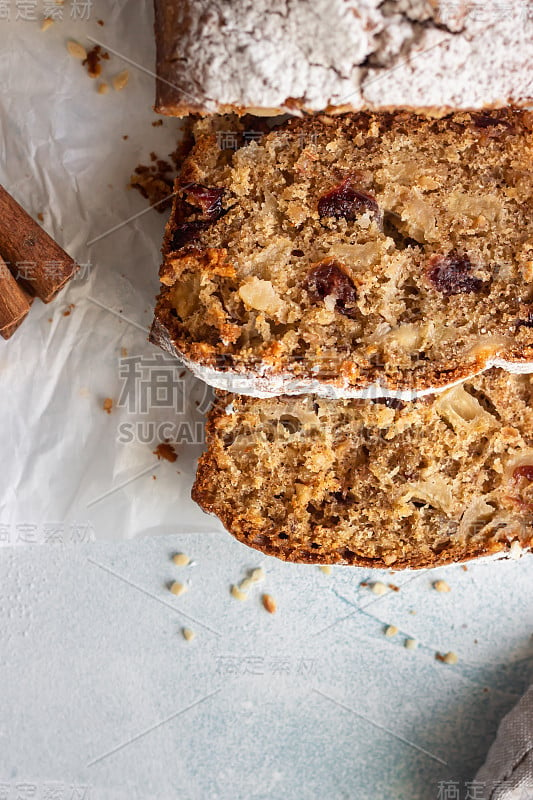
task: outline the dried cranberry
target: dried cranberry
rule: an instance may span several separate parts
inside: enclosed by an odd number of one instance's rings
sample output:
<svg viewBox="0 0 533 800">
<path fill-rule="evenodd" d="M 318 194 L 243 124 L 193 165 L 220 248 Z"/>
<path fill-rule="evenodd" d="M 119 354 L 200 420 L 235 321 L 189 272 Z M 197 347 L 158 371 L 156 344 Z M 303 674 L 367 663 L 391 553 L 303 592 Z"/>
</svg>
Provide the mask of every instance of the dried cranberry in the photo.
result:
<svg viewBox="0 0 533 800">
<path fill-rule="evenodd" d="M 204 217 L 213 220 L 217 219 L 223 214 L 222 201 L 225 189 L 216 187 L 209 187 L 196 183 L 192 183 L 184 188 L 184 194 L 188 203 L 201 210 Z"/>
<path fill-rule="evenodd" d="M 354 318 L 356 314 L 357 291 L 351 278 L 342 266 L 334 260 L 328 260 L 319 264 L 310 271 L 307 277 L 306 287 L 310 294 L 320 300 L 330 296 L 335 299 L 335 310 L 350 318 Z"/>
<path fill-rule="evenodd" d="M 171 251 L 176 251 L 197 240 L 200 234 L 210 226 L 211 222 L 210 220 L 192 220 L 194 221 L 185 222 L 177 226 L 173 234 L 171 242 Z"/>
<path fill-rule="evenodd" d="M 445 255 L 435 255 L 430 259 L 429 268 L 427 274 L 429 280 L 436 290 L 447 296 L 461 293 L 465 294 L 479 292 L 483 287 L 483 281 L 471 275 L 473 265 L 468 256 L 460 254 L 456 251 L 452 251 Z"/>
<path fill-rule="evenodd" d="M 516 468 L 513 472 L 513 481 L 516 482 L 521 478 L 525 478 L 529 482 L 533 482 L 533 465 L 523 465 Z"/>
<path fill-rule="evenodd" d="M 359 191 L 353 188 L 351 178 L 347 178 L 341 183 L 330 190 L 321 196 L 318 201 L 318 210 L 320 217 L 326 217 L 343 218 L 349 221 L 353 221 L 360 215 L 369 210 L 373 215 L 378 216 L 380 212 L 378 204 L 375 198 L 371 195 L 365 192 Z"/>
</svg>

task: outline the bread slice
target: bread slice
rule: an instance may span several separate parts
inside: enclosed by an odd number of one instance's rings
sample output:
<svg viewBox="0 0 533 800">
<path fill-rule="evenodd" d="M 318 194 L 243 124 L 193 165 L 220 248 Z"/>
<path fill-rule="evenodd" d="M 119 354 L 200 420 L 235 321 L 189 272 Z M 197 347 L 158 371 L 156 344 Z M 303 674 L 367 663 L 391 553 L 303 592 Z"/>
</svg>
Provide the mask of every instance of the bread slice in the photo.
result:
<svg viewBox="0 0 533 800">
<path fill-rule="evenodd" d="M 196 128 L 196 143 L 177 181 L 175 203 L 163 242 L 162 289 L 157 305 L 151 339 L 185 360 L 197 375 L 218 388 L 261 396 L 312 392 L 325 397 L 355 397 L 373 393 L 407 398 L 458 382 L 494 364 L 525 372 L 533 369 L 533 112 L 505 110 L 491 113 L 456 113 L 438 120 L 403 112 L 294 119 L 267 134 L 253 137 L 236 119 L 202 120 Z"/>
<path fill-rule="evenodd" d="M 533 376 L 515 376 L 493 369 L 467 383 L 430 398 L 421 398 L 409 404 L 388 400 L 329 400 L 315 397 L 281 397 L 262 400 L 221 393 L 208 419 L 207 450 L 200 459 L 193 497 L 205 511 L 216 514 L 228 530 L 241 541 L 268 554 L 288 561 L 347 564 L 376 567 L 423 568 L 532 546 L 533 542 Z"/>
<path fill-rule="evenodd" d="M 530 0 L 471 0 L 463 2 L 448 0 L 302 0 L 230 0 L 216 4 L 209 0 L 155 0 L 157 59 L 157 112 L 172 115 L 252 110 L 257 113 L 305 110 L 379 108 L 401 106 L 415 108 L 478 108 L 532 102 L 533 24 Z"/>
</svg>

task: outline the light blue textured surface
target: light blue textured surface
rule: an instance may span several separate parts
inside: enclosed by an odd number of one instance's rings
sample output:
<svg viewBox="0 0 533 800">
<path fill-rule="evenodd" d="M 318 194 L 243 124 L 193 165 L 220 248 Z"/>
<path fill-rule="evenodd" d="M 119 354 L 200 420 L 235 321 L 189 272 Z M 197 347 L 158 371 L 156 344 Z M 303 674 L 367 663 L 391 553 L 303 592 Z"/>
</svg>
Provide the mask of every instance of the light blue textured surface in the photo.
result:
<svg viewBox="0 0 533 800">
<path fill-rule="evenodd" d="M 444 568 L 434 573 L 372 574 L 360 569 L 335 568 L 329 577 L 315 567 L 290 565 L 258 556 L 215 527 L 212 534 L 165 536 L 119 544 L 98 543 L 68 548 L 45 547 L 3 550 L 0 562 L 3 644 L 0 665 L 2 712 L 0 739 L 0 778 L 14 783 L 25 780 L 42 786 L 51 781 L 91 786 L 91 799 L 160 798 L 271 800 L 394 798 L 398 800 L 437 800 L 440 780 L 470 781 L 483 760 L 502 716 L 513 706 L 531 678 L 533 664 L 531 579 L 533 559 Z M 229 587 L 260 563 L 268 575 L 243 604 L 230 597 Z M 401 590 L 378 598 L 359 583 L 369 577 L 397 584 Z M 168 592 L 168 581 L 181 577 L 190 582 L 189 592 L 177 599 Z M 269 616 L 259 603 L 262 589 L 276 597 L 278 613 Z M 179 570 L 169 559 L 176 550 L 187 552 L 197 563 Z M 435 652 L 457 651 L 460 663 L 450 667 L 435 660 Z M 448 594 L 437 593 L 430 584 L 437 577 L 445 578 L 453 590 Z M 197 637 L 188 644 L 180 634 L 183 625 L 194 629 Z M 416 652 L 403 648 L 406 635 L 420 641 Z M 395 624 L 401 631 L 392 639 L 384 636 L 385 625 Z"/>
</svg>

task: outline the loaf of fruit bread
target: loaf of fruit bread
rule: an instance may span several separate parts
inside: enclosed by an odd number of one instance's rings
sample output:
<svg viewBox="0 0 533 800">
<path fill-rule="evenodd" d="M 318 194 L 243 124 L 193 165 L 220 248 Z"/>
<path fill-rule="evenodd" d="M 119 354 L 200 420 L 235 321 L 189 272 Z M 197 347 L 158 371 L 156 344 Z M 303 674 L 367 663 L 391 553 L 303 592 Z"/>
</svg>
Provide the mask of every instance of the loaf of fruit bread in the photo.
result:
<svg viewBox="0 0 533 800">
<path fill-rule="evenodd" d="M 196 141 L 176 182 L 174 204 L 163 243 L 162 283 L 151 339 L 184 360 L 198 376 L 217 388 L 257 396 L 313 392 L 324 397 L 394 396 L 405 399 L 454 384 L 495 364 L 523 372 L 533 370 L 533 112 L 501 109 L 486 113 L 458 112 L 437 120 L 408 113 L 364 113 L 290 120 L 270 132 L 254 136 L 235 118 L 202 119 L 196 126 Z"/>
<path fill-rule="evenodd" d="M 259 399 L 220 393 L 207 421 L 207 450 L 200 459 L 193 497 L 205 511 L 216 514 L 234 537 L 255 548 L 288 561 L 347 564 L 376 567 L 422 568 L 510 551 L 512 555 L 533 545 L 533 375 L 513 375 L 494 369 L 445 392 L 406 403 L 396 400 L 331 400 L 314 396 Z"/>
<path fill-rule="evenodd" d="M 219 4 L 204 0 L 155 0 L 157 59 L 157 111 L 171 115 L 249 111 L 264 113 L 404 107 L 432 110 L 491 107 L 532 102 L 533 98 L 533 19 L 530 0 L 362 0 L 228 0 Z"/>
</svg>

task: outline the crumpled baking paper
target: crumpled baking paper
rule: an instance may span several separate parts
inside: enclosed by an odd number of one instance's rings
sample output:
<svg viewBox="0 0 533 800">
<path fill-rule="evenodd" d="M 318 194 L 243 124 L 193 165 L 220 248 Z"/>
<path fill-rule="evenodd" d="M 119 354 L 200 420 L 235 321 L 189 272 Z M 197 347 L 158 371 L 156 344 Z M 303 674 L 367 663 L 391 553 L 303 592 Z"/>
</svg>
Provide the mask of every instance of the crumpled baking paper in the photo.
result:
<svg viewBox="0 0 533 800">
<path fill-rule="evenodd" d="M 158 286 L 160 249 L 166 214 L 148 209 L 148 202 L 127 185 L 136 165 L 150 163 L 151 151 L 164 158 L 175 149 L 180 133 L 180 121 L 159 117 L 153 112 L 155 51 L 151 0 L 82 3 L 66 0 L 59 12 L 53 3 L 23 3 L 11 0 L 0 8 L 0 125 L 1 139 L 0 182 L 35 218 L 42 213 L 43 227 L 81 264 L 78 276 L 50 306 L 36 300 L 27 319 L 9 342 L 0 342 L 1 414 L 0 439 L 3 467 L 0 482 L 0 540 L 1 544 L 128 538 L 153 532 L 212 530 L 218 523 L 204 514 L 190 499 L 196 459 L 201 450 L 202 425 L 211 392 L 146 340 Z M 99 80 L 90 79 L 83 64 L 66 51 L 70 38 L 89 48 L 98 40 L 110 54 Z M 125 90 L 98 94 L 97 85 L 127 68 L 130 78 Z M 177 462 L 159 461 L 152 451 L 166 438 L 179 440 Z M 44 32 L 39 27 L 44 14 L 53 12 L 57 20 Z M 114 400 L 110 415 L 102 409 L 105 398 Z M 151 124 L 163 118 L 161 127 Z"/>
</svg>

